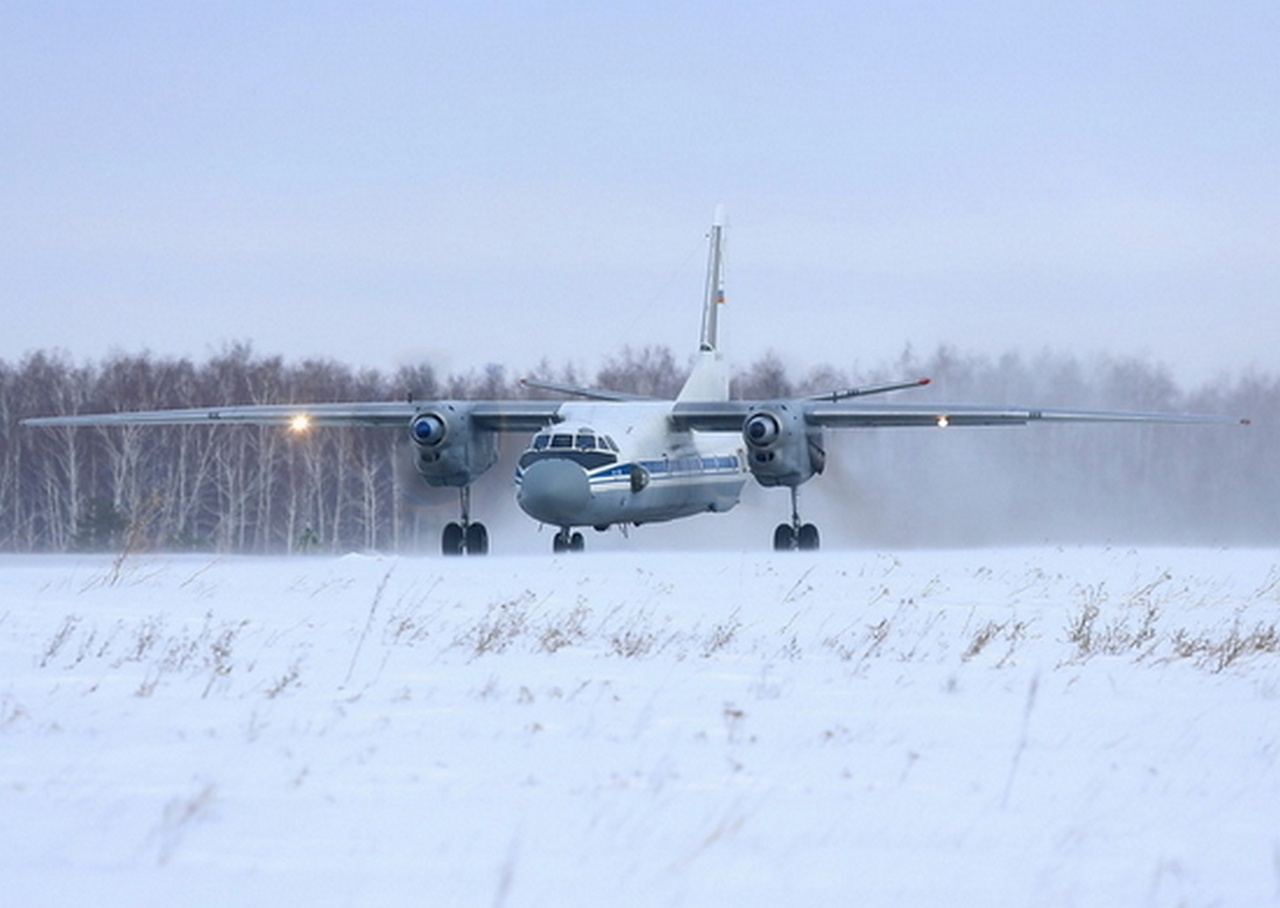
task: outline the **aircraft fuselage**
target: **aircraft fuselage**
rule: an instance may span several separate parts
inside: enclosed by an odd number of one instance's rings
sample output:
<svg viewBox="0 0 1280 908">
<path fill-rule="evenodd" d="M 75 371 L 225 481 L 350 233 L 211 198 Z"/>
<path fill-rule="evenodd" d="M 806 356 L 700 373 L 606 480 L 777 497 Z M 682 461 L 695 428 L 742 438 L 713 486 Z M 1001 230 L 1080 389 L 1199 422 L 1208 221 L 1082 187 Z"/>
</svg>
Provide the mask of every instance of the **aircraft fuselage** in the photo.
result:
<svg viewBox="0 0 1280 908">
<path fill-rule="evenodd" d="M 749 474 L 743 451 L 727 442 L 725 436 L 671 430 L 669 402 L 630 405 L 621 420 L 619 408 L 586 404 L 565 404 L 562 423 L 536 434 L 521 458 L 516 474 L 518 504 L 527 514 L 540 522 L 564 528 L 659 522 L 706 512 L 723 512 L 736 505 Z"/>
</svg>

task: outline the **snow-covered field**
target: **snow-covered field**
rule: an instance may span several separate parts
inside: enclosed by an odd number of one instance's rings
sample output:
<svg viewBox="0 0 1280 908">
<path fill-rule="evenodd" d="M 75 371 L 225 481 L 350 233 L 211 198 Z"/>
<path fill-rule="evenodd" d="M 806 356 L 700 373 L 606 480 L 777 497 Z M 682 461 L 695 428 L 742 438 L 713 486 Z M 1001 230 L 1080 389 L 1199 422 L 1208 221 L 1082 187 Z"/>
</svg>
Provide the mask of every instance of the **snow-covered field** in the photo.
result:
<svg viewBox="0 0 1280 908">
<path fill-rule="evenodd" d="M 535 555 L 463 559 L 372 557 L 262 559 L 189 556 L 0 557 L 0 880 L 10 905 L 1027 905 L 1255 905 L 1280 903 L 1280 558 L 1273 551 L 1045 548 L 960 551 Z"/>
</svg>

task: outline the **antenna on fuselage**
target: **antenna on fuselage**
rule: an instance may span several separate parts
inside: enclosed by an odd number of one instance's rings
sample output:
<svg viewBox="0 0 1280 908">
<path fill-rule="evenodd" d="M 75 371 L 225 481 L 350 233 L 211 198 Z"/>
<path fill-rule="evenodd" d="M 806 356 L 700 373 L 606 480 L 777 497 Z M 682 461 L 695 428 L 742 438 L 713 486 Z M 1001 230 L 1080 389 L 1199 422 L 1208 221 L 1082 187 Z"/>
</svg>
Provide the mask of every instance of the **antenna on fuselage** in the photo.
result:
<svg viewBox="0 0 1280 908">
<path fill-rule="evenodd" d="M 712 352 L 718 350 L 718 307 L 725 302 L 723 267 L 724 210 L 722 205 L 717 205 L 710 235 L 710 246 L 700 345 L 699 349 L 704 352 Z"/>
</svg>

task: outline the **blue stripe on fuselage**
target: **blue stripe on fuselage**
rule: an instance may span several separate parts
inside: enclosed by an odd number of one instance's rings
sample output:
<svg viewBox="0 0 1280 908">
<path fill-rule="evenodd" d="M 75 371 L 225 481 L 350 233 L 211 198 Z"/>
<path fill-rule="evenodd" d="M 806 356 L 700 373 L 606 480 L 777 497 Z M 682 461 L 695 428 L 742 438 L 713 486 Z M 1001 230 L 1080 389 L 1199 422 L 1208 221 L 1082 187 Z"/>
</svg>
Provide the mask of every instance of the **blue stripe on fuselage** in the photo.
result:
<svg viewBox="0 0 1280 908">
<path fill-rule="evenodd" d="M 651 481 L 673 480 L 708 477 L 733 476 L 743 472 L 739 457 L 732 455 L 717 455 L 668 459 L 644 460 L 614 464 L 588 472 L 588 479 L 592 486 L 608 484 L 615 480 L 630 483 L 632 467 L 638 465 L 648 473 Z M 522 476 L 523 468 L 517 468 L 515 477 L 518 484 Z"/>
</svg>

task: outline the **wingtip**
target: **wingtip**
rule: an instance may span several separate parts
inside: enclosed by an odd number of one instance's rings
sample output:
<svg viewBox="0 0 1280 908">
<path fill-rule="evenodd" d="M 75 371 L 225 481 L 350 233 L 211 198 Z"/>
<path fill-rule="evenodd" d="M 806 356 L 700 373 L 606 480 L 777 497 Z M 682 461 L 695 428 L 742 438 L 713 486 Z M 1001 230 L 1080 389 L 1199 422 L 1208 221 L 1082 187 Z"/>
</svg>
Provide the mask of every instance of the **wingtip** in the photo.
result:
<svg viewBox="0 0 1280 908">
<path fill-rule="evenodd" d="M 931 384 L 932 379 L 928 377 L 923 377 L 918 380 L 917 383 L 918 386 L 923 386 Z"/>
<path fill-rule="evenodd" d="M 1244 426 L 1248 426 L 1252 425 L 1252 419 L 1247 417 L 1239 419 L 1239 424 Z"/>
</svg>

